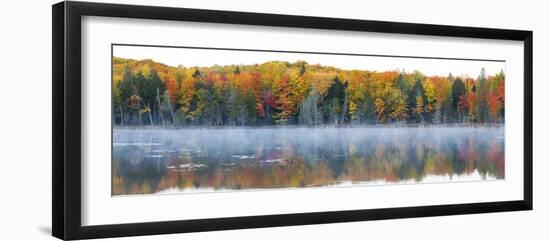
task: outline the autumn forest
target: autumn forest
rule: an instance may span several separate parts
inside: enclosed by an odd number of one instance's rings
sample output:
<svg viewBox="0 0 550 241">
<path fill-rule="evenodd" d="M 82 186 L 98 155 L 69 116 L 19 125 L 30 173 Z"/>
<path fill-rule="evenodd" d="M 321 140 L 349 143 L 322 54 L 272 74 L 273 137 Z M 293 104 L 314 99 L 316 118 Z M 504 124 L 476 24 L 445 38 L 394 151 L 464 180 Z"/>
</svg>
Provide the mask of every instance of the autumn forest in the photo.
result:
<svg viewBox="0 0 550 241">
<path fill-rule="evenodd" d="M 216 65 L 208 67 L 170 66 L 150 60 L 138 60 L 113 57 L 113 119 L 116 126 L 254 126 L 299 125 L 303 126 L 334 125 L 417 124 L 494 124 L 504 123 L 504 92 L 505 76 L 504 71 L 494 75 L 487 75 L 481 66 L 478 76 L 453 76 L 451 72 L 446 76 L 426 76 L 420 71 L 405 71 L 345 70 L 334 67 L 299 61 L 292 62 L 274 61 L 249 65 Z"/>
</svg>

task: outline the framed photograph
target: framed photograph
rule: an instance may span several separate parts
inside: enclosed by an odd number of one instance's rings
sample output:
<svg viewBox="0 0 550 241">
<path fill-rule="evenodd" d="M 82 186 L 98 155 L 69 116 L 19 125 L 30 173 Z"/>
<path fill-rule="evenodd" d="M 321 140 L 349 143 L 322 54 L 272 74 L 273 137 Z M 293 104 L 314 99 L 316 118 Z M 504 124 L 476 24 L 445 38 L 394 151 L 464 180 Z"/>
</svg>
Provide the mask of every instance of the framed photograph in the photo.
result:
<svg viewBox="0 0 550 241">
<path fill-rule="evenodd" d="M 237 12 L 79 2 L 53 4 L 53 236 L 63 239 L 78 239 L 327 223 L 524 210 L 532 210 L 532 31 L 527 31 Z"/>
</svg>

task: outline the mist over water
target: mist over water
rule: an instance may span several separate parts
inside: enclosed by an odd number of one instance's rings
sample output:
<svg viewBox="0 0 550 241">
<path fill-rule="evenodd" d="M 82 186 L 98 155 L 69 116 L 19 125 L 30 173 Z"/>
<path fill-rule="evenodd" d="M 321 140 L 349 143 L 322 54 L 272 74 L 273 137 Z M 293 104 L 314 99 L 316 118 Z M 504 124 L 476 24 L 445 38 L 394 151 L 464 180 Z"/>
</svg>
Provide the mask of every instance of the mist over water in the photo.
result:
<svg viewBox="0 0 550 241">
<path fill-rule="evenodd" d="M 296 127 L 252 128 L 156 129 L 131 129 L 115 128 L 113 132 L 112 195 L 139 194 L 148 194 L 171 190 L 186 192 L 205 190 L 231 190 L 329 186 L 343 183 L 364 184 L 380 181 L 391 183 L 409 181 L 424 183 L 427 176 L 440 176 L 452 181 L 451 177 L 477 174 L 474 179 L 504 179 L 504 127 L 441 127 L 390 127 L 308 128 Z"/>
</svg>

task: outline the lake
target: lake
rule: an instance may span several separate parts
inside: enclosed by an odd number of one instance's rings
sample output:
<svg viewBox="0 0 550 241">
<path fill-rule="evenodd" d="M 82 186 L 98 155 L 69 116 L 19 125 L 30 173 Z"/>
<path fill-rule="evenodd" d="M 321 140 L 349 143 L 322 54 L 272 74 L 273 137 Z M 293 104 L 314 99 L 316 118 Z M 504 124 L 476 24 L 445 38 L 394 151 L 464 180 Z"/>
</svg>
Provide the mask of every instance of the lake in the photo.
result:
<svg viewBox="0 0 550 241">
<path fill-rule="evenodd" d="M 294 127 L 248 128 L 143 129 L 115 128 L 113 130 L 112 169 L 112 195 L 205 192 L 266 189 L 364 185 L 373 185 L 462 181 L 479 181 L 504 178 L 504 127 L 350 127 L 302 128 Z"/>
</svg>

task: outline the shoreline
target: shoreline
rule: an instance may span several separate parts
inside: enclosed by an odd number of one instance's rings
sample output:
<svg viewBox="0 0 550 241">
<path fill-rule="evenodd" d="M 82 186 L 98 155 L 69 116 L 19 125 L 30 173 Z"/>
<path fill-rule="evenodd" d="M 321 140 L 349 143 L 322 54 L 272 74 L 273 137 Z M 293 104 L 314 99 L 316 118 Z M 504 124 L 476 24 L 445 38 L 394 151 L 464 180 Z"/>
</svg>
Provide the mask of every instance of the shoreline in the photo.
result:
<svg viewBox="0 0 550 241">
<path fill-rule="evenodd" d="M 358 125 L 319 125 L 315 126 L 293 125 L 276 125 L 254 126 L 203 126 L 199 125 L 177 126 L 148 125 L 136 126 L 128 126 L 112 125 L 112 130 L 189 130 L 212 129 L 290 129 L 354 129 L 358 128 L 371 129 L 405 129 L 424 128 L 426 129 L 431 128 L 435 129 L 452 128 L 502 128 L 506 125 L 504 123 L 488 124 L 462 124 L 458 123 L 456 124 L 380 124 Z"/>
</svg>

